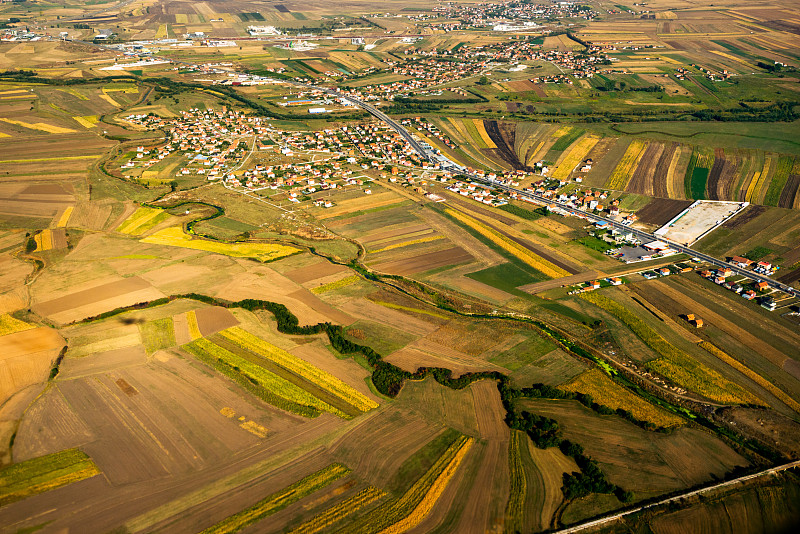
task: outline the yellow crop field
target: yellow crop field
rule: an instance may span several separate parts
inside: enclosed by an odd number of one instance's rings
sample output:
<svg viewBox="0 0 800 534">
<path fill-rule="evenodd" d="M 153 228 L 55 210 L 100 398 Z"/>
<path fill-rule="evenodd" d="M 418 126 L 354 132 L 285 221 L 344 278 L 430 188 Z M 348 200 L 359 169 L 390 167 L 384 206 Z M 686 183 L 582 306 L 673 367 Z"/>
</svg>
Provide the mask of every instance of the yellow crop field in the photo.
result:
<svg viewBox="0 0 800 534">
<path fill-rule="evenodd" d="M 239 426 L 245 430 L 258 437 L 263 438 L 267 437 L 268 430 L 261 425 L 251 420 L 251 421 L 242 422 Z"/>
<path fill-rule="evenodd" d="M 551 176 L 553 179 L 562 180 L 567 178 L 570 174 L 585 158 L 588 153 L 598 142 L 600 138 L 593 136 L 587 136 L 572 147 L 564 157 L 561 163 Z"/>
<path fill-rule="evenodd" d="M 138 87 L 134 84 L 127 84 L 124 83 L 120 84 L 114 84 L 108 85 L 103 87 L 102 91 L 105 93 L 114 92 L 122 92 L 128 94 L 137 94 L 139 91 Z"/>
<path fill-rule="evenodd" d="M 189 22 L 187 14 L 176 14 L 175 16 L 176 20 L 176 23 L 181 24 L 186 24 Z"/>
<path fill-rule="evenodd" d="M 75 130 L 67 128 L 56 126 L 41 122 L 35 123 L 29 123 L 17 120 L 6 118 L 0 118 L 0 121 L 28 128 L 56 134 L 59 133 L 73 133 Z"/>
<path fill-rule="evenodd" d="M 10 334 L 36 328 L 36 325 L 25 322 L 15 318 L 6 312 L 5 314 L 0 315 L 0 336 L 4 336 Z"/>
<path fill-rule="evenodd" d="M 103 92 L 98 95 L 99 97 L 107 102 L 113 106 L 117 107 L 121 107 L 120 104 L 107 94 Z"/>
<path fill-rule="evenodd" d="M 337 289 L 343 288 L 353 284 L 359 281 L 360 279 L 357 275 L 354 275 L 326 284 L 311 289 L 311 292 L 315 294 L 320 294 Z"/>
<path fill-rule="evenodd" d="M 59 91 L 65 92 L 79 99 L 84 101 L 88 101 L 89 99 L 87 96 L 73 88 L 67 87 L 65 88 L 58 88 Z"/>
<path fill-rule="evenodd" d="M 131 235 L 140 235 L 167 219 L 169 216 L 168 212 L 158 209 L 144 207 L 140 207 L 130 216 L 124 221 L 120 225 L 116 230 L 121 233 Z"/>
<path fill-rule="evenodd" d="M 156 32 L 155 37 L 157 39 L 166 38 L 168 35 L 168 25 L 164 24 L 160 24 Z"/>
<path fill-rule="evenodd" d="M 98 115 L 90 115 L 88 116 L 74 116 L 73 119 L 86 128 L 90 128 L 94 127 L 98 121 Z"/>
<path fill-rule="evenodd" d="M 478 133 L 483 140 L 486 144 L 488 148 L 497 148 L 496 144 L 492 140 L 485 128 L 484 121 L 481 119 L 473 119 L 473 123 Z"/>
<path fill-rule="evenodd" d="M 381 248 L 373 250 L 367 251 L 370 253 L 378 253 L 409 246 L 413 245 L 418 244 L 426 243 L 439 240 L 444 239 L 444 236 L 438 235 L 408 241 L 394 244 Z"/>
<path fill-rule="evenodd" d="M 74 210 L 74 206 L 68 206 L 61 215 L 59 219 L 56 224 L 56 227 L 61 228 L 66 227 L 72 214 Z"/>
<path fill-rule="evenodd" d="M 400 534 L 420 524 L 424 518 L 428 515 L 454 475 L 466 455 L 474 442 L 473 438 L 467 438 L 460 446 L 457 452 L 441 474 L 436 479 L 421 501 L 410 515 L 381 532 L 381 534 Z"/>
<path fill-rule="evenodd" d="M 0 138 L 3 138 L 12 137 L 11 135 L 6 133 L 0 132 Z"/>
<path fill-rule="evenodd" d="M 52 233 L 50 229 L 45 229 L 40 232 L 33 237 L 37 245 L 35 251 L 44 251 L 52 249 Z"/>
<path fill-rule="evenodd" d="M 670 343 L 631 311 L 619 303 L 603 295 L 594 292 L 581 294 L 581 298 L 590 302 L 611 313 L 622 321 L 647 345 L 662 357 L 646 362 L 646 368 L 662 375 L 677 384 L 717 402 L 726 403 L 751 404 L 764 405 L 763 401 L 739 385 L 727 379 L 716 371 L 704 365 L 685 352 Z"/>
<path fill-rule="evenodd" d="M 310 381 L 319 387 L 350 404 L 362 412 L 377 408 L 378 404 L 374 401 L 332 375 L 281 349 L 261 339 L 238 327 L 234 327 L 222 331 L 220 334 L 240 346 L 264 357 L 297 375 Z"/>
<path fill-rule="evenodd" d="M 451 117 L 447 117 L 447 119 L 457 131 L 464 139 L 468 139 L 469 137 L 463 124 L 460 120 Z"/>
<path fill-rule="evenodd" d="M 646 143 L 635 139 L 628 147 L 625 153 L 606 183 L 605 187 L 611 189 L 620 191 L 624 190 L 632 177 L 633 172 L 647 145 Z"/>
<path fill-rule="evenodd" d="M 186 313 L 188 329 L 190 337 L 193 341 L 199 339 L 203 337 L 201 332 L 200 332 L 195 311 L 193 310 Z"/>
<path fill-rule="evenodd" d="M 246 386 L 256 384 L 260 389 L 257 394 L 266 402 L 285 410 L 307 416 L 315 415 L 323 411 L 328 412 L 343 418 L 348 417 L 344 413 L 286 379 L 279 376 L 249 360 L 213 343 L 205 338 L 201 338 L 181 347 L 185 350 L 240 384 Z"/>
<path fill-rule="evenodd" d="M 449 208 L 447 208 L 446 213 L 466 225 L 482 234 L 494 243 L 543 274 L 552 278 L 559 278 L 570 275 L 567 271 L 557 266 L 525 248 L 497 231 L 470 216 Z"/>
<path fill-rule="evenodd" d="M 701 341 L 699 346 L 729 365 L 733 367 L 746 376 L 768 391 L 786 405 L 796 412 L 800 413 L 800 404 L 782 390 L 778 388 L 772 383 L 719 348 L 715 345 L 706 341 Z"/>
<path fill-rule="evenodd" d="M 205 251 L 235 257 L 251 257 L 264 262 L 291 255 L 301 251 L 291 246 L 275 244 L 235 243 L 223 243 L 192 238 L 184 233 L 181 227 L 171 227 L 159 231 L 141 240 L 146 243 L 166 245 Z"/>
<path fill-rule="evenodd" d="M 385 492 L 375 487 L 369 486 L 357 494 L 326 510 L 289 532 L 289 534 L 315 534 L 340 521 L 344 518 L 356 512 L 360 509 L 386 496 Z"/>
<path fill-rule="evenodd" d="M 13 464 L 0 470 L 0 506 L 4 505 L 75 482 L 94 476 L 100 472 L 90 458 L 84 453 L 77 449 L 69 449 L 63 451 Z"/>
<path fill-rule="evenodd" d="M 620 386 L 598 368 L 592 368 L 580 374 L 567 383 L 557 387 L 565 391 L 588 394 L 598 403 L 614 410 L 621 408 L 629 412 L 638 420 L 650 422 L 657 426 L 665 428 L 684 424 L 684 420 L 677 416 L 653 405 Z"/>
<path fill-rule="evenodd" d="M 279 491 L 268 496 L 252 506 L 201 532 L 201 534 L 231 534 L 237 532 L 254 523 L 285 508 L 291 504 L 349 474 L 351 470 L 340 464 L 332 464 Z"/>
<path fill-rule="evenodd" d="M 761 191 L 770 174 L 772 168 L 774 168 L 776 158 L 773 155 L 769 154 L 765 157 L 763 168 L 755 173 L 747 190 L 745 200 L 749 202 L 757 202 L 762 196 Z"/>
</svg>

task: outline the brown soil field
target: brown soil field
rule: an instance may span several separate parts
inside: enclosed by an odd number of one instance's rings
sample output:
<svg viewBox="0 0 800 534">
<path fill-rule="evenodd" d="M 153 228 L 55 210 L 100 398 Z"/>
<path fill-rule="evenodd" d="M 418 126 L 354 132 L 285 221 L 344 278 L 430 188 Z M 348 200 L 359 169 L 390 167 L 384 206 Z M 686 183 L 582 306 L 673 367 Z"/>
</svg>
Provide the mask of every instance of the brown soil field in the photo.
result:
<svg viewBox="0 0 800 534">
<path fill-rule="evenodd" d="M 478 262 L 482 263 L 489 267 L 500 264 L 505 261 L 503 257 L 489 247 L 467 233 L 462 231 L 459 226 L 442 216 L 432 210 L 427 209 L 420 212 L 420 217 L 433 228 L 444 235 L 448 236 L 448 239 L 474 258 Z"/>
<path fill-rule="evenodd" d="M 124 279 L 113 281 L 80 291 L 75 292 L 56 298 L 38 302 L 33 306 L 37 313 L 46 316 L 53 315 L 108 299 L 119 297 L 131 293 L 153 288 L 148 282 L 137 276 Z"/>
<path fill-rule="evenodd" d="M 800 187 L 800 174 L 791 174 L 788 178 L 786 183 L 781 193 L 778 203 L 778 207 L 785 208 L 792 208 L 797 206 L 795 206 L 798 190 Z"/>
<path fill-rule="evenodd" d="M 734 229 L 744 225 L 768 210 L 765 206 L 751 204 L 738 214 L 732 218 L 724 222 L 722 226 L 723 228 Z"/>
<path fill-rule="evenodd" d="M 505 83 L 514 91 L 517 92 L 536 91 L 538 85 L 528 80 L 518 80 Z M 538 95 L 538 91 L 537 93 L 538 96 L 544 96 L 542 95 Z"/>
<path fill-rule="evenodd" d="M 374 321 L 420 337 L 428 334 L 438 327 L 438 323 L 430 321 L 428 317 L 393 309 L 374 303 L 367 299 L 349 300 L 338 307 L 353 317 Z"/>
<path fill-rule="evenodd" d="M 45 327 L 40 327 L 23 331 L 5 335 L 0 337 L 0 361 L 7 361 L 22 356 L 52 349 L 59 349 L 64 345 L 64 341 L 62 337 L 56 330 Z"/>
<path fill-rule="evenodd" d="M 471 482 L 471 487 L 466 502 L 455 531 L 466 533 L 482 534 L 488 532 L 498 532 L 502 530 L 505 517 L 505 508 L 509 492 L 508 439 L 489 439 L 484 448 L 475 477 Z"/>
<path fill-rule="evenodd" d="M 298 284 L 302 284 L 332 275 L 348 271 L 346 267 L 325 261 L 321 261 L 286 273 L 286 277 Z"/>
<path fill-rule="evenodd" d="M 662 143 L 653 142 L 648 144 L 640 160 L 626 189 L 626 191 L 650 196 L 654 196 L 654 176 L 657 165 L 664 151 L 665 147 Z"/>
<path fill-rule="evenodd" d="M 664 225 L 686 208 L 691 205 L 692 201 L 676 200 L 656 198 L 652 200 L 643 208 L 636 212 L 639 222 L 647 224 L 652 224 L 660 226 Z"/>
<path fill-rule="evenodd" d="M 426 340 L 456 349 L 466 355 L 477 357 L 501 343 L 508 337 L 513 336 L 518 330 L 517 326 L 493 321 L 452 320 L 427 336 Z"/>
<path fill-rule="evenodd" d="M 653 196 L 661 198 L 670 198 L 668 190 L 668 174 L 669 168 L 675 154 L 678 144 L 674 142 L 664 148 L 656 164 L 652 179 L 653 189 Z"/>
<path fill-rule="evenodd" d="M 459 376 L 466 373 L 484 370 L 488 367 L 485 363 L 481 363 L 469 358 L 462 359 L 439 353 L 440 352 L 433 353 L 410 347 L 406 347 L 383 357 L 386 361 L 403 369 L 410 372 L 414 372 L 421 367 L 442 367 L 450 369 L 455 377 Z"/>
<path fill-rule="evenodd" d="M 327 347 L 318 339 L 313 342 L 299 345 L 289 350 L 289 352 L 320 369 L 329 373 L 357 390 L 361 393 L 381 404 L 381 399 L 371 392 L 365 381 L 371 374 L 351 359 L 337 359 Z"/>
<path fill-rule="evenodd" d="M 556 419 L 563 429 L 564 437 L 582 445 L 590 456 L 598 461 L 611 482 L 636 492 L 669 491 L 689 487 L 721 476 L 734 467 L 749 464 L 746 460 L 717 438 L 700 430 L 681 428 L 667 435 L 643 430 L 617 416 L 600 416 L 574 401 L 526 401 L 521 404 L 530 408 L 535 413 Z"/>
<path fill-rule="evenodd" d="M 372 266 L 375 270 L 389 274 L 394 274 L 407 276 L 445 266 L 470 261 L 475 258 L 460 247 L 453 247 L 446 249 L 428 253 L 407 259 L 374 264 Z"/>
<path fill-rule="evenodd" d="M 390 405 L 388 408 L 370 413 L 358 419 L 358 423 L 329 447 L 332 457 L 350 467 L 356 475 L 377 487 L 385 487 L 393 477 L 403 462 L 444 430 L 443 426 L 424 420 L 405 406 Z"/>
<path fill-rule="evenodd" d="M 202 335 L 206 337 L 225 329 L 238 325 L 239 321 L 233 316 L 229 310 L 216 306 L 198 308 L 195 312 L 199 329 Z"/>
<path fill-rule="evenodd" d="M 507 441 L 510 437 L 510 430 L 504 421 L 506 413 L 501 401 L 495 381 L 485 380 L 474 383 L 470 388 L 473 396 L 476 409 L 476 413 L 479 433 L 481 438 L 486 439 Z"/>
<path fill-rule="evenodd" d="M 383 228 L 366 234 L 358 239 L 369 249 L 380 248 L 374 245 L 385 240 L 399 237 L 410 234 L 414 234 L 429 229 L 429 225 L 423 223 L 417 224 L 402 223 L 398 225 L 393 225 L 387 228 Z"/>
<path fill-rule="evenodd" d="M 141 345 L 126 347 L 105 352 L 101 352 L 80 357 L 66 357 L 59 368 L 59 380 L 65 380 L 79 378 L 90 375 L 112 372 L 117 369 L 135 365 L 144 365 L 147 361 L 146 353 Z"/>
<path fill-rule="evenodd" d="M 674 310 L 678 308 L 690 310 L 698 316 L 703 318 L 705 322 L 711 324 L 729 334 L 754 351 L 754 355 L 760 356 L 770 361 L 780 369 L 788 357 L 773 347 L 759 337 L 745 330 L 714 311 L 694 300 L 687 294 L 660 281 L 652 281 L 648 294 L 654 290 L 659 292 L 676 304 L 670 309 Z M 661 303 L 662 307 L 670 303 Z M 670 314 L 677 317 L 675 313 Z"/>
<path fill-rule="evenodd" d="M 60 350 L 64 344 L 64 340 L 58 332 L 50 328 L 42 327 L 11 334 L 0 337 L 0 405 L 21 390 L 31 385 L 43 382 L 47 379 L 52 365 Z"/>
<path fill-rule="evenodd" d="M 288 297 L 304 304 L 316 312 L 325 316 L 325 321 L 346 326 L 354 323 L 356 319 L 321 300 L 321 299 L 307 289 L 302 288 L 287 296 Z"/>
<path fill-rule="evenodd" d="M 104 204 L 102 202 L 78 202 L 70 218 L 70 227 L 83 228 L 93 230 L 100 230 L 104 228 L 109 217 L 110 217 L 113 207 L 109 202 Z"/>
<path fill-rule="evenodd" d="M 503 123 L 493 120 L 484 120 L 484 126 L 489 137 L 495 144 L 497 148 L 492 150 L 493 154 L 500 158 L 514 169 L 518 169 L 531 171 L 534 170 L 522 163 L 514 150 L 515 144 L 515 135 L 516 125 L 513 123 Z"/>
<path fill-rule="evenodd" d="M 51 230 L 52 249 L 55 250 L 66 249 L 68 244 L 66 234 L 66 228 L 56 228 Z"/>
<path fill-rule="evenodd" d="M 563 474 L 575 472 L 580 469 L 572 458 L 566 456 L 556 448 L 540 449 L 525 435 L 523 440 L 526 450 L 522 454 L 527 480 L 527 492 L 523 525 L 532 531 L 544 530 L 551 527 L 551 521 L 556 511 L 563 501 L 563 495 L 561 488 L 563 481 Z M 529 462 L 526 457 L 525 452 L 531 457 Z"/>
</svg>

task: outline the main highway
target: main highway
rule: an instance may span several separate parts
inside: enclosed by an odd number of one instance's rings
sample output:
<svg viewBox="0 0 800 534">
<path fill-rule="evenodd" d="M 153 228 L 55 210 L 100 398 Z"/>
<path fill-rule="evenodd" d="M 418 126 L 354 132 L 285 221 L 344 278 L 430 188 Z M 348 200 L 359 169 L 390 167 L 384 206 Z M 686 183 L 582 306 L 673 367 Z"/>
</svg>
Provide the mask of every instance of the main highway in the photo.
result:
<svg viewBox="0 0 800 534">
<path fill-rule="evenodd" d="M 468 169 L 448 159 L 443 158 L 447 167 L 474 180 L 485 184 L 491 187 L 515 194 L 545 205 L 554 205 L 563 210 L 584 217 L 591 222 L 603 222 L 614 228 L 631 233 L 642 242 L 662 241 L 678 252 L 683 253 L 720 268 L 727 268 L 736 274 L 768 283 L 770 287 L 796 297 L 800 297 L 800 291 L 778 281 L 743 268 L 686 246 L 645 231 L 633 228 L 614 219 L 577 209 L 571 205 L 553 200 L 528 191 L 521 190 L 471 173 Z M 435 154 L 432 150 L 425 149 L 403 126 L 373 106 L 349 95 L 341 93 L 334 89 L 303 84 L 310 89 L 322 89 L 326 94 L 343 100 L 362 109 L 388 125 L 404 138 L 421 157 L 432 162 L 436 161 Z"/>
</svg>

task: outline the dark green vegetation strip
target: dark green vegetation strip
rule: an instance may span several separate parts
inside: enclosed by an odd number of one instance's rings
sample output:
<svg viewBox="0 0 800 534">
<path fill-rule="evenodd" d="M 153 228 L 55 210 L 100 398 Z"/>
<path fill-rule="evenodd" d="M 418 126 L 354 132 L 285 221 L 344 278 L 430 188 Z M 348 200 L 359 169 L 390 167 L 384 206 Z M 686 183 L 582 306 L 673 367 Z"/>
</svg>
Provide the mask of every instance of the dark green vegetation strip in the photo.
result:
<svg viewBox="0 0 800 534">
<path fill-rule="evenodd" d="M 689 198 L 696 199 L 706 199 L 706 187 L 709 173 L 709 169 L 700 167 L 695 167 L 693 170 L 690 183 L 690 192 L 691 194 Z"/>
<path fill-rule="evenodd" d="M 60 452 L 20 462 L 0 470 L 0 506 L 1 506 L 99 474 L 99 470 L 87 455 L 78 449 L 69 449 Z"/>
<path fill-rule="evenodd" d="M 581 136 L 585 133 L 585 130 L 577 128 L 573 128 L 572 130 L 559 138 L 551 147 L 549 152 L 562 152 L 567 148 Z"/>
</svg>

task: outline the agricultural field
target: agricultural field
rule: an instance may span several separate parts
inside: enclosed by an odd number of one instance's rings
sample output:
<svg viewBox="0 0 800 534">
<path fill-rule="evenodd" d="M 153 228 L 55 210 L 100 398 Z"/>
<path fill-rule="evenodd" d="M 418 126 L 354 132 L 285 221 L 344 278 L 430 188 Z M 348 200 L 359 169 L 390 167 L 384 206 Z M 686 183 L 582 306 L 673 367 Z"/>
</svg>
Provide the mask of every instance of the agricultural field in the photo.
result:
<svg viewBox="0 0 800 534">
<path fill-rule="evenodd" d="M 742 294 L 698 274 L 710 266 L 688 254 L 628 265 L 609 252 L 630 238 L 585 218 L 590 208 L 649 232 L 673 221 L 666 237 L 727 262 L 738 256 L 777 267 L 769 277 L 797 288 L 800 281 L 799 9 L 770 3 L 695 5 L 669 0 L 642 3 L 410 2 L 195 2 L 156 2 L 0 3 L 0 414 L 0 523 L 4 532 L 104 532 L 465 533 L 554 531 L 674 494 L 680 498 L 595 527 L 598 532 L 780 532 L 799 522 L 797 469 L 762 474 L 800 458 L 799 298 L 768 289 L 744 299 L 762 274 L 728 276 Z M 369 113 L 323 88 L 333 88 L 372 105 L 394 121 Z M 549 199 L 543 204 L 495 186 L 499 182 Z M 693 496 L 688 492 L 751 474 L 757 476 Z M 424 154 L 396 129 L 401 126 L 426 149 Z M 698 208 L 672 221 L 697 200 Z"/>
</svg>

